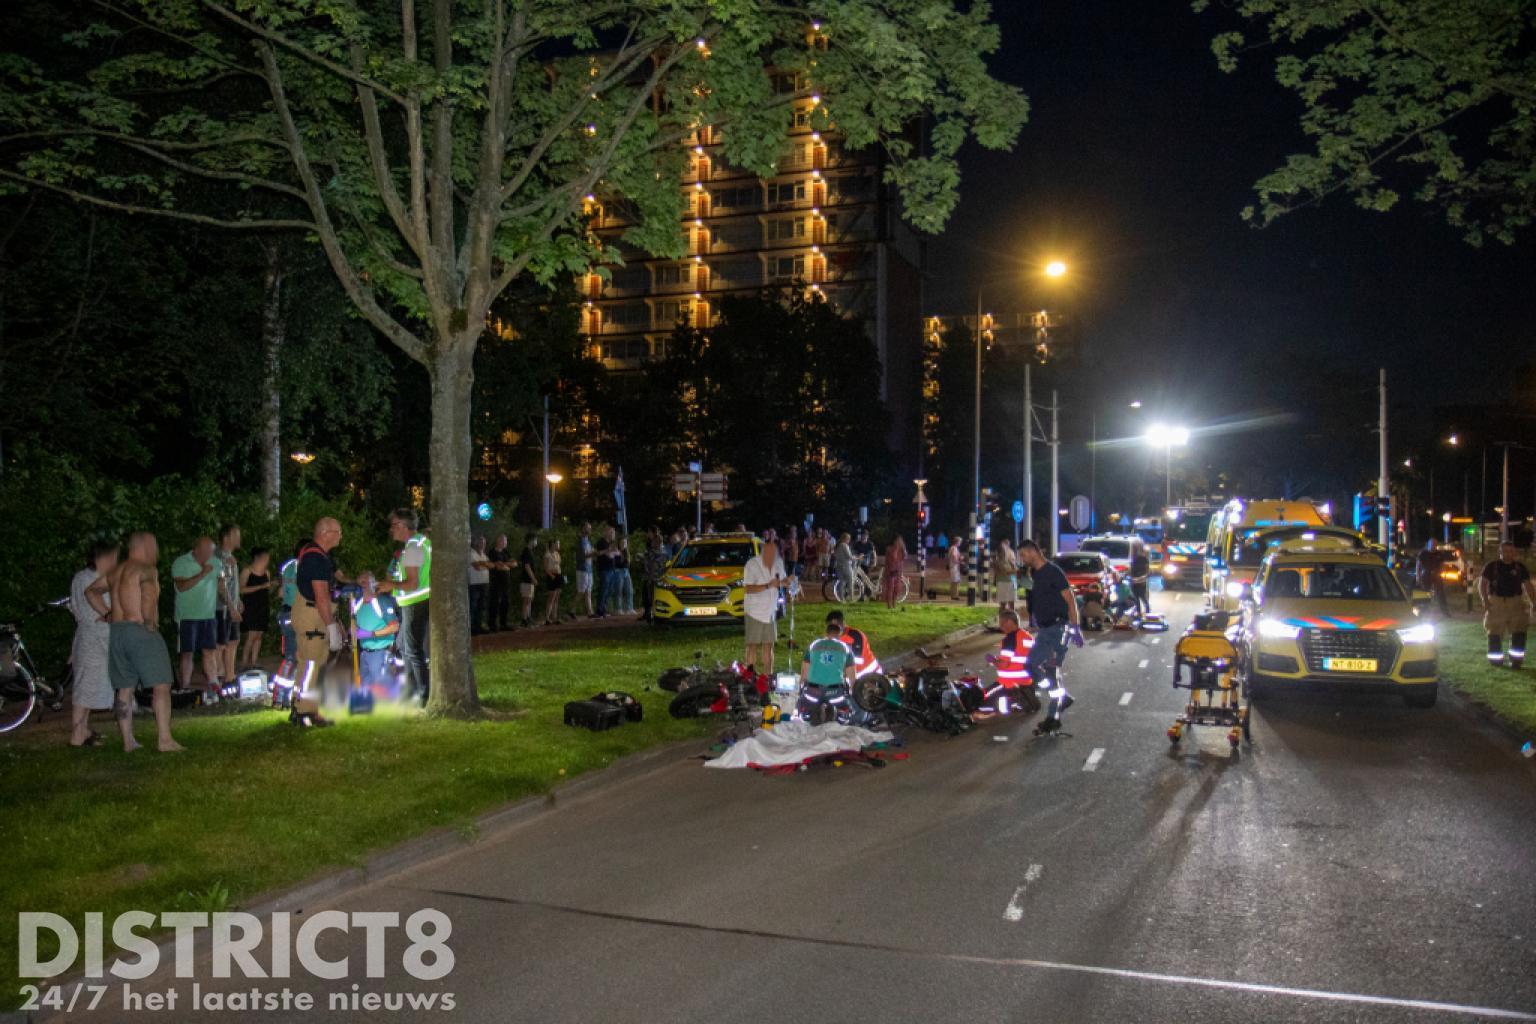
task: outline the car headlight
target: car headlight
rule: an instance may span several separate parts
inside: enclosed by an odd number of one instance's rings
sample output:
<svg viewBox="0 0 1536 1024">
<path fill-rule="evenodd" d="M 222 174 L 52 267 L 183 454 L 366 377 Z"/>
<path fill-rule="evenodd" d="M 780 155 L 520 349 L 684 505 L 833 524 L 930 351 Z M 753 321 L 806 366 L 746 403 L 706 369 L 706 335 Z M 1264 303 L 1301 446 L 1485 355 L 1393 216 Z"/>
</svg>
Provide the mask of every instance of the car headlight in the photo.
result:
<svg viewBox="0 0 1536 1024">
<path fill-rule="evenodd" d="M 1245 587 L 1243 583 L 1236 581 L 1230 581 L 1226 583 L 1224 590 L 1225 594 L 1228 598 L 1239 599 L 1244 595 Z"/>
<path fill-rule="evenodd" d="M 1401 641 L 1406 644 L 1426 644 L 1435 642 L 1435 629 L 1433 623 L 1424 623 L 1397 631 Z"/>
<path fill-rule="evenodd" d="M 1171 562 L 1165 562 L 1162 567 L 1162 572 L 1166 575 L 1173 575 L 1178 573 L 1179 567 Z"/>
<path fill-rule="evenodd" d="M 1261 636 L 1274 639 L 1296 639 L 1300 633 L 1300 627 L 1294 626 L 1275 619 L 1261 618 L 1258 624 L 1258 630 Z"/>
</svg>

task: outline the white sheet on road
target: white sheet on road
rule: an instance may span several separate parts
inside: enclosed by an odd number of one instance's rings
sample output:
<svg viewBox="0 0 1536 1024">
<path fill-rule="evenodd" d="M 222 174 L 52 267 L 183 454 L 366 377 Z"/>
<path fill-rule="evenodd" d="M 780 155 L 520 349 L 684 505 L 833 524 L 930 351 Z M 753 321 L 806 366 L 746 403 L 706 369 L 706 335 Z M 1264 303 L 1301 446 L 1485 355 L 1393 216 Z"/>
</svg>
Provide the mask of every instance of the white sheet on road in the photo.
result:
<svg viewBox="0 0 1536 1024">
<path fill-rule="evenodd" d="M 894 735 L 888 731 L 874 731 L 854 726 L 831 723 L 814 726 L 802 721 L 782 721 L 769 730 L 758 730 L 750 737 L 734 744 L 718 757 L 705 762 L 705 767 L 728 768 L 742 768 L 754 765 L 762 767 L 798 764 L 817 756 L 860 750 L 869 745 L 892 740 Z"/>
</svg>

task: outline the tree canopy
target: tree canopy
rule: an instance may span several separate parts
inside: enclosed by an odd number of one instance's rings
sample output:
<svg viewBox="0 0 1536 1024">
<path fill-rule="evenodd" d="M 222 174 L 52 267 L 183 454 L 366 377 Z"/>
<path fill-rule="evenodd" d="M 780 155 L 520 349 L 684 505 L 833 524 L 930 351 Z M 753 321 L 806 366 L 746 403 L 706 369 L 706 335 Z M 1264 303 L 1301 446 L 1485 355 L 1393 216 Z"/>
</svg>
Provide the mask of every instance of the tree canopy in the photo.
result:
<svg viewBox="0 0 1536 1024">
<path fill-rule="evenodd" d="M 544 284 L 620 256 L 584 225 L 586 197 L 625 204 L 635 215 L 624 241 L 660 256 L 681 253 L 683 143 L 702 125 L 723 131 L 723 160 L 748 172 L 772 173 L 791 122 L 796 96 L 777 87 L 784 75 L 802 77 L 817 90 L 813 126 L 839 129 L 850 148 L 884 147 L 887 179 L 902 194 L 904 215 L 920 229 L 938 229 L 957 201 L 959 148 L 969 139 L 995 149 L 1011 146 L 1026 114 L 1022 95 L 986 72 L 1000 39 L 984 1 L 961 7 L 951 0 L 819 0 L 813 3 L 709 0 L 403 0 L 391 8 L 358 0 L 80 0 L 47 6 L 46 36 L 0 56 L 0 182 L 12 189 L 49 191 L 89 205 L 241 231 L 297 230 L 316 241 L 357 312 L 429 374 L 432 527 L 443 586 L 433 593 L 433 713 L 472 712 L 478 707 L 467 642 L 465 577 L 474 354 L 497 296 L 525 276 Z"/>
<path fill-rule="evenodd" d="M 1231 71 L 1250 51 L 1275 50 L 1277 79 L 1303 101 L 1300 127 L 1311 143 L 1311 151 L 1295 154 L 1257 182 L 1258 204 L 1243 215 L 1264 225 L 1293 210 L 1344 192 L 1364 208 L 1381 211 L 1394 207 L 1405 192 L 1436 207 L 1476 245 L 1490 238 L 1510 244 L 1536 213 L 1536 5 L 1523 0 L 1240 0 L 1229 6 L 1252 27 L 1218 34 L 1212 45 L 1221 68 Z M 1209 0 L 1195 0 L 1196 11 L 1209 7 Z"/>
</svg>

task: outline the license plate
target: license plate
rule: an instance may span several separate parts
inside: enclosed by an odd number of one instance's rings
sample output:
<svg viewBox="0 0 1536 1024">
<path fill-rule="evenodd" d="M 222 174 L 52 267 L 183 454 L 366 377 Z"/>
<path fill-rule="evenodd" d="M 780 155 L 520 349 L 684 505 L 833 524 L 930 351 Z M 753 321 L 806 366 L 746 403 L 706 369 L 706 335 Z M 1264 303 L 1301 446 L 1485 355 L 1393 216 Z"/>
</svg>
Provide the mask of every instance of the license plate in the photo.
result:
<svg viewBox="0 0 1536 1024">
<path fill-rule="evenodd" d="M 1378 663 L 1376 659 L 1350 658 L 1325 658 L 1323 660 L 1323 668 L 1329 671 L 1352 672 L 1377 672 Z"/>
<path fill-rule="evenodd" d="M 691 617 L 697 616 L 712 617 L 718 614 L 716 606 L 696 606 L 685 608 L 685 615 Z"/>
</svg>

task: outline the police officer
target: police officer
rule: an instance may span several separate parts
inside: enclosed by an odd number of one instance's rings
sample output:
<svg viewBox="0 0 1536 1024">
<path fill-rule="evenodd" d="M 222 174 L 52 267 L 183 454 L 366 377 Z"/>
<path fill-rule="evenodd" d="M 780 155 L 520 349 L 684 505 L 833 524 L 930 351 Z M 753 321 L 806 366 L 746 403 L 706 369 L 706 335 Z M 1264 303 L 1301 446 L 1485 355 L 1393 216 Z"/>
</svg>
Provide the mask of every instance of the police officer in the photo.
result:
<svg viewBox="0 0 1536 1024">
<path fill-rule="evenodd" d="M 400 545 L 388 568 L 388 581 L 379 583 L 379 591 L 393 594 L 401 615 L 398 650 L 405 667 L 405 700 L 424 706 L 429 694 L 429 666 L 431 541 L 420 529 L 418 516 L 414 509 L 400 508 L 391 512 L 389 529 L 391 539 Z"/>
<path fill-rule="evenodd" d="M 1506 539 L 1500 546 L 1498 559 L 1491 561 L 1483 568 L 1478 586 L 1484 610 L 1484 623 L 1488 636 L 1487 658 L 1491 665 L 1505 664 L 1517 670 L 1522 666 L 1531 604 L 1536 603 L 1536 587 L 1528 570 L 1518 559 L 1515 545 Z M 1502 647 L 1502 639 L 1505 632 L 1511 634 L 1507 657 Z"/>
</svg>

